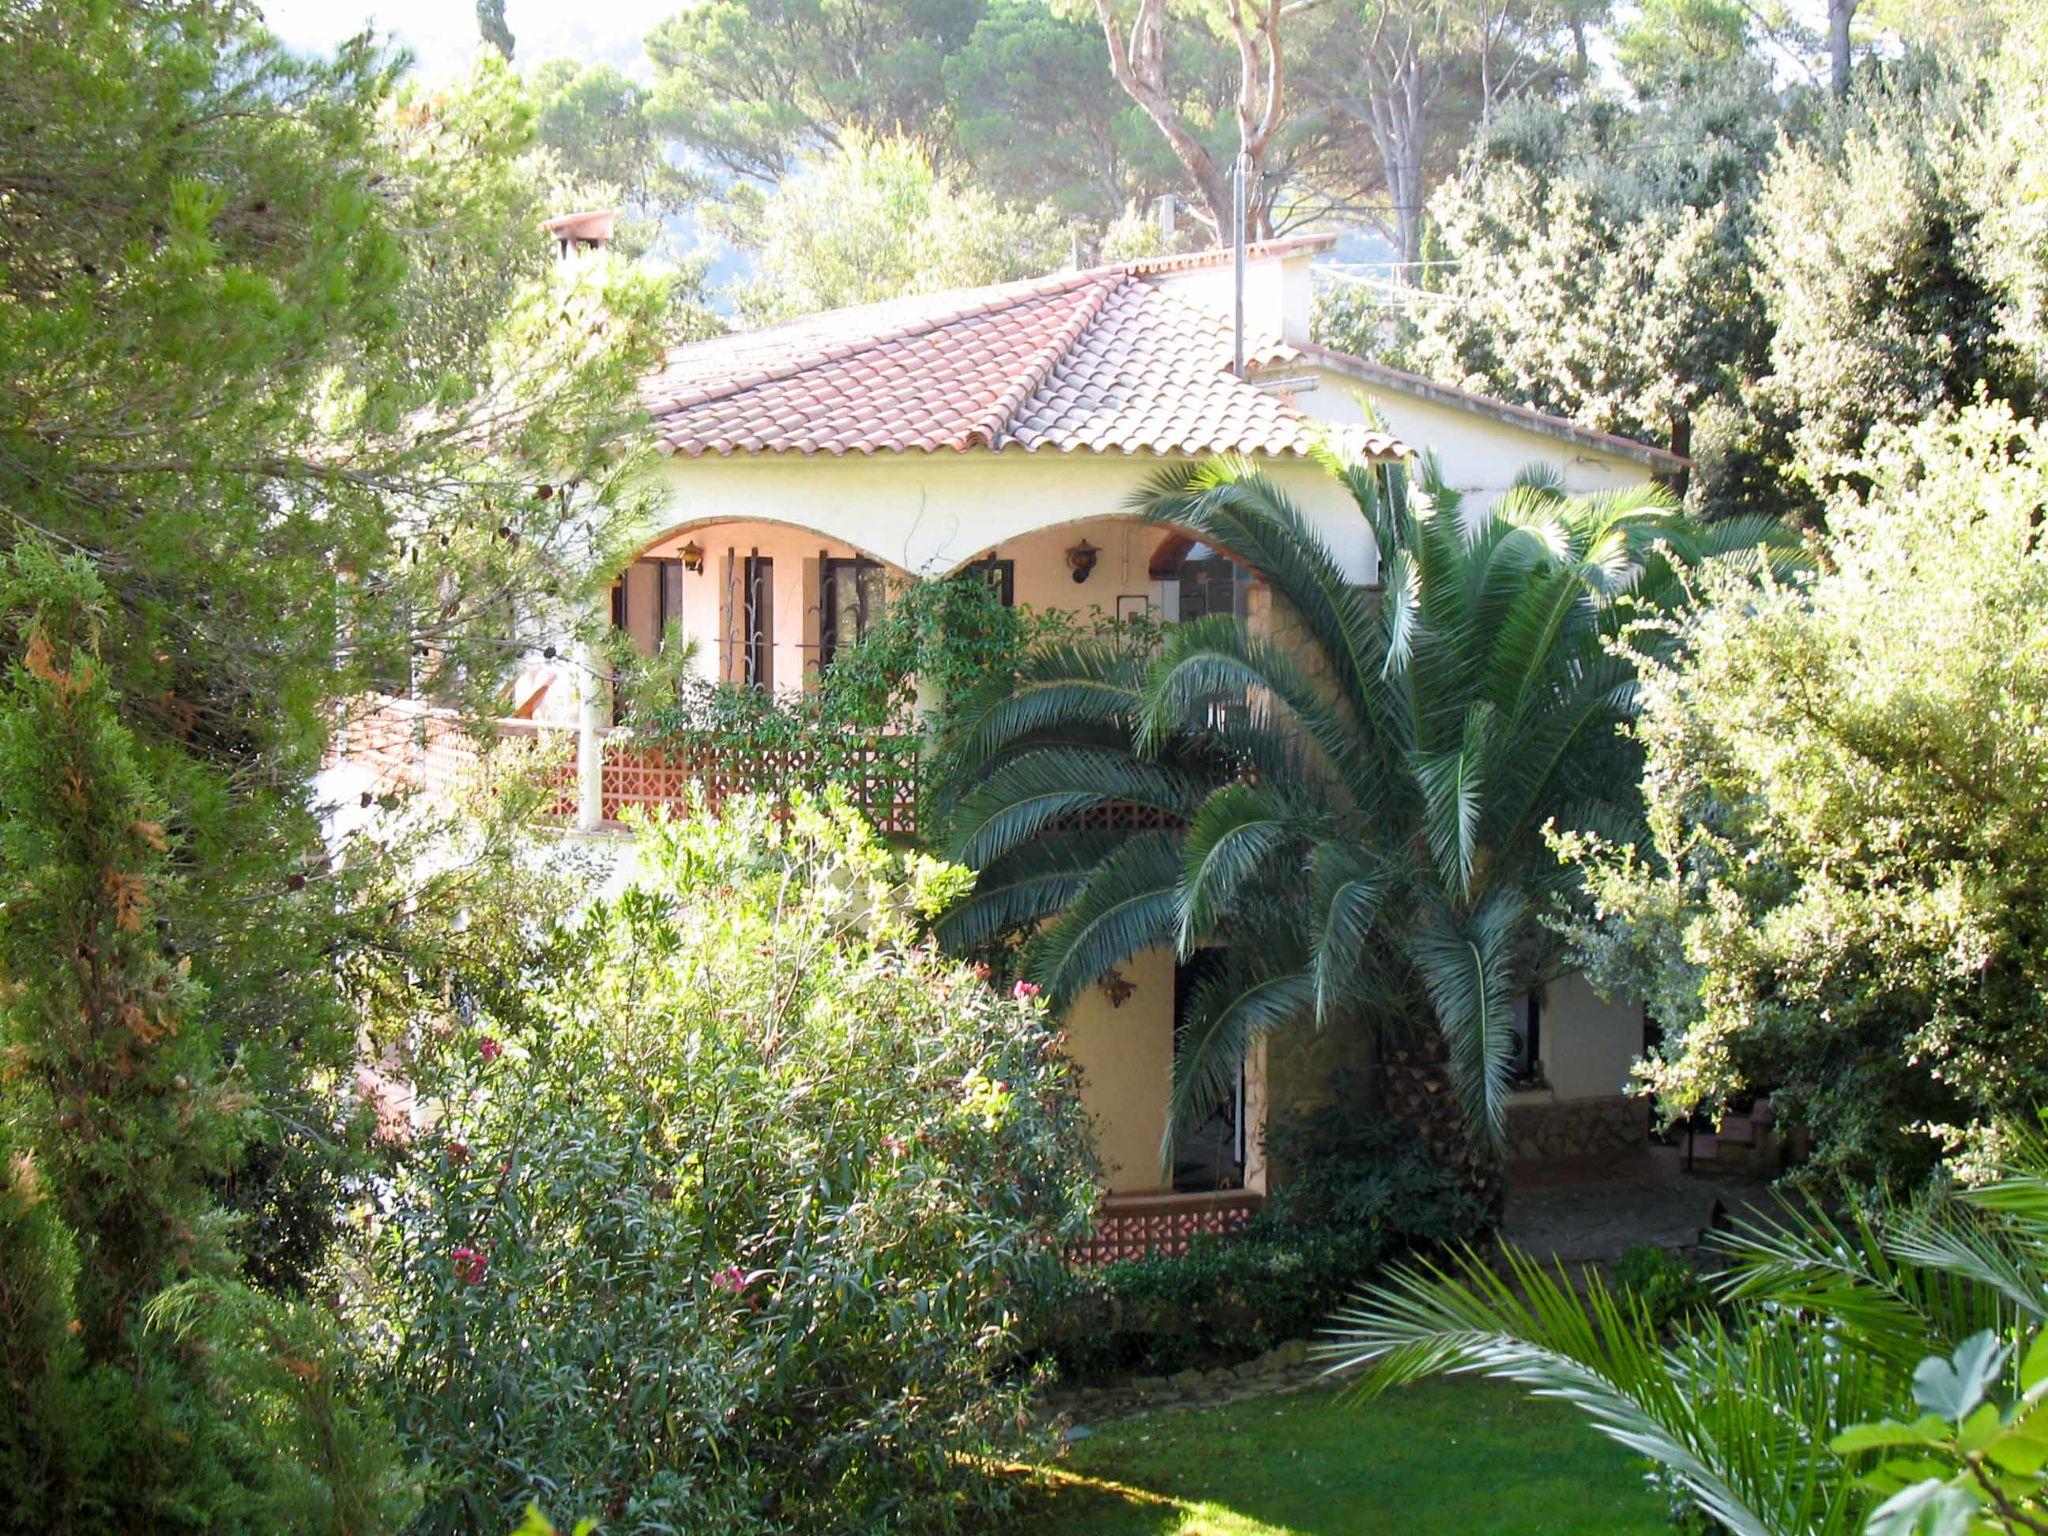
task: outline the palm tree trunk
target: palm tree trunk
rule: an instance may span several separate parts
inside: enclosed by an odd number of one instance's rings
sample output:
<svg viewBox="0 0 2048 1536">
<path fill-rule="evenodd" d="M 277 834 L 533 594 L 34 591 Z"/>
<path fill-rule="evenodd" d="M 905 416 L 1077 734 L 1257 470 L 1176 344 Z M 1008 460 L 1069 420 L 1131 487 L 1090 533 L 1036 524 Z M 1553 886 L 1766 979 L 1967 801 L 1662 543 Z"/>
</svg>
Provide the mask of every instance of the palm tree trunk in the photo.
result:
<svg viewBox="0 0 2048 1536">
<path fill-rule="evenodd" d="M 1412 1129 L 1435 1163 L 1453 1176 L 1496 1227 L 1500 1221 L 1505 1203 L 1506 1183 L 1504 1162 L 1497 1149 L 1471 1134 L 1450 1077 L 1448 1057 L 1440 1036 L 1432 1029 L 1387 1049 L 1384 1076 L 1388 1111 Z"/>
</svg>

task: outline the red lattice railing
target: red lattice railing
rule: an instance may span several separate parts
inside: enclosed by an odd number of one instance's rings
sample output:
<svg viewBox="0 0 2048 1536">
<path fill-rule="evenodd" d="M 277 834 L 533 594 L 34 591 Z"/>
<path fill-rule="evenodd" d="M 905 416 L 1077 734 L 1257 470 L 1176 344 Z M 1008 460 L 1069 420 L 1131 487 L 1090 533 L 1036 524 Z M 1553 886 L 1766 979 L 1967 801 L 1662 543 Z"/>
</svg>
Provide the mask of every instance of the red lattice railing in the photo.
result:
<svg viewBox="0 0 2048 1536">
<path fill-rule="evenodd" d="M 1091 1237 L 1074 1253 L 1077 1265 L 1096 1266 L 1153 1255 L 1183 1257 L 1196 1236 L 1226 1237 L 1240 1230 L 1261 1205 L 1264 1196 L 1251 1190 L 1178 1194 L 1109 1196 L 1102 1202 Z"/>
<path fill-rule="evenodd" d="M 767 748 L 710 737 L 658 743 L 636 741 L 629 737 L 608 737 L 604 744 L 603 817 L 616 822 L 629 806 L 651 811 L 687 806 L 690 785 L 698 785 L 708 808 L 715 810 L 736 795 L 785 792 L 795 787 L 821 792 L 828 782 L 842 786 L 874 827 L 888 837 L 915 837 L 918 786 L 914 753 L 902 739 L 883 738 L 870 745 L 837 745 L 829 755 L 803 748 Z"/>
<path fill-rule="evenodd" d="M 629 731 L 603 731 L 602 817 L 609 823 L 620 822 L 626 809 L 683 811 L 690 803 L 690 785 L 699 785 L 706 806 L 714 811 L 734 796 L 755 793 L 780 794 L 797 787 L 821 792 L 828 782 L 842 785 L 872 824 L 887 837 L 915 837 L 918 787 L 916 747 L 904 737 L 832 743 L 829 753 L 801 748 L 767 748 L 710 736 L 658 743 L 635 738 Z M 381 790 L 445 792 L 478 765 L 479 748 L 454 711 L 401 697 L 367 699 L 343 721 L 328 755 L 329 765 L 345 761 L 369 768 Z M 555 815 L 573 818 L 577 809 L 577 767 L 572 757 L 555 768 Z M 528 720 L 505 720 L 497 725 L 503 736 L 534 738 L 543 728 Z M 554 727 L 557 738 L 571 733 Z"/>
</svg>

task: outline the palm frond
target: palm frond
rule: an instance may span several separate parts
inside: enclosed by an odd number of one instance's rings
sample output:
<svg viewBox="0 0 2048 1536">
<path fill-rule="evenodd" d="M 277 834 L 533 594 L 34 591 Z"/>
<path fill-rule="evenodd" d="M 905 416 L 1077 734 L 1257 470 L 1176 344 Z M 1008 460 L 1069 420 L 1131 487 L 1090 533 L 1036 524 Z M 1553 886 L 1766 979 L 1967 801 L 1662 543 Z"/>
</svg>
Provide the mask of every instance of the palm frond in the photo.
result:
<svg viewBox="0 0 2048 1536">
<path fill-rule="evenodd" d="M 1579 1409 L 1601 1433 L 1658 1464 L 1700 1510 L 1739 1536 L 1835 1536 L 1854 1530 L 1860 1502 L 1834 1453 L 1810 1432 L 1812 1423 L 1847 1424 L 1883 1412 L 1896 1377 L 1850 1357 L 1820 1368 L 1821 1342 L 1794 1327 L 1769 1325 L 1732 1334 L 1711 1319 L 1667 1350 L 1639 1305 L 1587 1274 L 1583 1297 L 1567 1277 L 1510 1251 L 1497 1273 L 1468 1251 L 1447 1267 L 1416 1265 L 1371 1288 L 1337 1315 L 1332 1342 L 1317 1352 L 1339 1369 L 1373 1364 L 1362 1390 L 1372 1393 L 1434 1374 L 1469 1373 L 1510 1381 Z"/>
<path fill-rule="evenodd" d="M 1264 1033 L 1307 1019 L 1313 1008 L 1313 983 L 1304 972 L 1289 970 L 1270 975 L 1239 959 L 1222 973 L 1199 982 L 1189 999 L 1184 1026 L 1177 1037 L 1173 1079 L 1161 1165 L 1169 1165 L 1174 1145 L 1208 1118 L 1218 1101 L 1233 1090 L 1236 1072 L 1252 1042 Z"/>
<path fill-rule="evenodd" d="M 1511 965 L 1517 926 L 1527 908 L 1520 892 L 1506 888 L 1493 893 L 1475 914 L 1463 918 L 1441 905 L 1432 905 L 1419 914 L 1408 937 L 1408 949 L 1429 997 L 1436 1023 L 1447 1047 L 1452 1083 L 1471 1131 L 1497 1148 L 1505 1143 L 1505 1101 L 1513 1049 Z"/>
<path fill-rule="evenodd" d="M 1309 872 L 1314 912 L 1310 964 L 1316 1019 L 1327 1022 L 1339 1009 L 1362 996 L 1383 904 L 1394 877 L 1381 859 L 1355 843 L 1332 840 L 1319 843 L 1310 856 Z"/>
<path fill-rule="evenodd" d="M 1044 988 L 1054 1009 L 1065 1009 L 1075 995 L 1142 950 L 1172 944 L 1177 924 L 1180 862 L 1177 836 L 1156 832 L 1134 836 L 1095 873 L 1065 915 L 1031 942 L 1025 953 L 1025 972 Z"/>
<path fill-rule="evenodd" d="M 1112 803 L 1133 803 L 1185 818 L 1200 802 L 1208 786 L 1184 772 L 1135 759 L 1126 752 L 1074 747 L 1056 747 L 1024 752 L 1001 763 L 961 798 L 949 825 L 955 857 L 979 869 L 1063 818 L 1085 810 Z"/>
<path fill-rule="evenodd" d="M 1219 789 L 1202 804 L 1190 825 L 1183 851 L 1177 945 L 1183 957 L 1193 951 L 1243 895 L 1249 885 L 1285 848 L 1299 848 L 1313 841 L 1325 822 L 1312 805 L 1272 787 L 1238 783 Z"/>
<path fill-rule="evenodd" d="M 1461 896 L 1469 892 L 1477 851 L 1477 840 L 1484 800 L 1486 775 L 1495 717 L 1491 705 L 1480 701 L 1468 707 L 1462 739 L 1452 751 L 1418 754 L 1414 773 L 1423 794 L 1426 836 L 1442 876 Z"/>
</svg>

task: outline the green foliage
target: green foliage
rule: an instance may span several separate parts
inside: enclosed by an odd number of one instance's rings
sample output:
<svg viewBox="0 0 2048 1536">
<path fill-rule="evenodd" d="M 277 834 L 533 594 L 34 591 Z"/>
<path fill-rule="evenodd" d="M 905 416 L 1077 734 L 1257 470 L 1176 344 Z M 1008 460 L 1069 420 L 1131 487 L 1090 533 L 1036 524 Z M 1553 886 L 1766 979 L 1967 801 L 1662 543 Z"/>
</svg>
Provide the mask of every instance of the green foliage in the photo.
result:
<svg viewBox="0 0 2048 1536">
<path fill-rule="evenodd" d="M 1482 1225 L 1482 1213 L 1420 1145 L 1386 1116 L 1355 1108 L 1356 1096 L 1340 1090 L 1330 1103 L 1272 1128 L 1267 1149 L 1282 1179 L 1242 1233 L 1228 1240 L 1198 1239 L 1184 1257 L 1153 1256 L 1075 1272 L 1067 1281 L 1047 1347 L 1065 1375 L 1086 1377 L 1119 1372 L 1167 1374 L 1195 1365 L 1233 1363 L 1317 1330 L 1359 1279 L 1400 1254 L 1470 1238 Z"/>
<path fill-rule="evenodd" d="M 12 895 L 0 912 L 0 1158 L 0 1319 L 6 1323 L 0 1351 L 0 1462 L 8 1476 L 9 1518 L 23 1529 L 379 1532 L 396 1528 L 409 1508 L 385 1424 L 360 1408 L 353 1376 L 322 1313 L 249 1290 L 211 1185 L 255 1127 L 242 1064 L 227 1057 L 223 1016 L 166 939 L 165 914 L 176 912 L 190 882 L 133 735 L 121 721 L 101 645 L 111 603 L 89 566 L 32 542 L 15 546 L 0 569 L 0 606 L 13 659 L 0 704 L 0 862 Z"/>
<path fill-rule="evenodd" d="M 2040 637 L 2048 628 L 2048 577 L 2037 526 L 2048 497 L 2048 446 L 2040 426 L 1985 407 L 1890 440 L 1869 464 L 1869 496 L 1839 495 L 1814 581 L 1705 608 L 1682 627 L 1674 660 L 1644 666 L 1639 727 L 1654 853 L 1568 839 L 1600 918 L 1577 936 L 1595 976 L 1645 997 L 1666 1038 L 1641 1074 L 1670 1114 L 1713 1108 L 1734 1092 L 1770 1086 L 1782 1114 L 1811 1126 L 1820 1163 L 1908 1187 L 1942 1154 L 2048 1095 L 2042 895 L 2048 855 L 2037 810 L 2048 792 L 2039 716 L 2048 688 Z"/>
<path fill-rule="evenodd" d="M 906 133 L 934 151 L 943 116 L 942 62 L 970 36 L 983 12 L 982 0 L 718 0 L 683 8 L 646 38 L 646 51 L 656 70 L 651 111 L 659 127 L 714 166 L 740 177 L 774 181 L 804 154 L 821 150 L 842 134 L 873 136 Z"/>
<path fill-rule="evenodd" d="M 1381 1112 L 1360 1108 L 1366 1097 L 1363 1086 L 1341 1075 L 1332 1083 L 1328 1102 L 1275 1124 L 1266 1134 L 1267 1155 L 1279 1177 L 1249 1229 L 1255 1237 L 1297 1232 L 1375 1232 L 1395 1244 L 1442 1244 L 1469 1238 L 1482 1225 L 1482 1214 L 1398 1122 Z"/>
<path fill-rule="evenodd" d="M 432 1472 L 426 1531 L 502 1529 L 531 1497 L 620 1529 L 783 1531 L 949 1527 L 1000 1498 L 980 1458 L 1018 1438 L 1024 1377 L 1013 1370 L 1013 1346 L 1088 1219 L 1093 1189 L 1083 1121 L 1046 1017 L 918 943 L 919 919 L 956 881 L 929 860 L 903 866 L 840 803 L 797 800 L 785 820 L 761 802 L 642 830 L 631 884 L 549 938 L 525 967 L 522 1011 L 504 1017 L 482 996 L 416 1043 L 408 1066 L 435 1118 L 395 1171 L 375 1238 L 367 1306 L 406 1440 Z"/>
<path fill-rule="evenodd" d="M 1058 1311 L 1059 1322 L 1046 1347 L 1064 1377 L 1083 1380 L 1126 1374 L 1169 1375 L 1185 1369 L 1235 1363 L 1314 1332 L 1361 1275 L 1373 1273 L 1396 1248 L 1381 1233 L 1320 1231 L 1225 1239 L 1196 1237 L 1185 1254 L 1122 1261 L 1077 1274 L 1069 1281 Z"/>
<path fill-rule="evenodd" d="M 1655 98 L 1695 77 L 1724 75 L 1729 67 L 1743 61 L 1749 49 L 1751 17 L 1741 6 L 1728 0 L 1649 0 L 1636 17 L 1617 31 L 1616 56 L 1620 71 L 1641 97 Z"/>
<path fill-rule="evenodd" d="M 1984 1532 L 2029 1533 L 2048 1521 L 2048 1421 L 2040 1418 L 2042 1400 L 2048 1397 L 2048 1336 L 2036 1331 L 2017 1367 L 2017 1396 L 2002 1407 L 1993 1397 L 1993 1389 L 2012 1376 L 2013 1349 L 1988 1330 L 1965 1339 L 1949 1357 L 1929 1356 L 1913 1374 L 1913 1399 L 1921 1415 L 1910 1423 L 1891 1420 L 1852 1427 L 1833 1438 L 1832 1449 L 1848 1456 L 1877 1450 L 1891 1453 L 1861 1476 L 1861 1486 L 1888 1497 L 1871 1513 L 1865 1536 L 1978 1536 Z"/>
<path fill-rule="evenodd" d="M 1542 901 L 1566 883 L 1541 834 L 1551 819 L 1628 826 L 1630 750 L 1614 730 L 1630 713 L 1629 665 L 1604 650 L 1629 613 L 1681 600 L 1680 566 L 1780 538 L 1765 524 L 1693 528 L 1655 487 L 1579 502 L 1534 479 L 1476 520 L 1431 464 L 1416 495 L 1400 466 L 1333 467 L 1372 529 L 1383 560 L 1384 595 L 1362 592 L 1295 506 L 1267 477 L 1243 463 L 1219 462 L 1164 471 L 1143 493 L 1146 516 L 1234 553 L 1273 593 L 1273 633 L 1226 614 L 1175 626 L 1153 648 L 1098 642 L 1046 646 L 964 727 L 951 844 L 984 878 L 944 931 L 957 944 L 1036 926 L 1026 967 L 1058 1006 L 1142 948 L 1223 945 L 1227 963 L 1194 1001 L 1176 1064 L 1172 1118 L 1178 1126 L 1207 1114 L 1251 1040 L 1267 1030 L 1356 1016 L 1391 1032 L 1421 1025 L 1444 1042 L 1461 1117 L 1440 1157 L 1498 1146 L 1507 1084 L 1507 1007 L 1517 991 L 1547 974 L 1562 948 L 1541 920 Z M 1151 808 L 1158 827 L 1121 837 L 1074 826 L 1076 814 L 1121 803 Z"/>
<path fill-rule="evenodd" d="M 619 206 L 623 217 L 615 233 L 615 247 L 630 254 L 669 244 L 660 221 L 689 210 L 707 191 L 703 178 L 671 163 L 667 138 L 657 128 L 650 107 L 651 90 L 611 65 L 556 58 L 541 63 L 527 79 L 535 104 L 535 131 L 538 141 L 552 152 L 557 173 L 570 184 L 565 197 L 577 207 Z"/>
<path fill-rule="evenodd" d="M 2048 1146 L 2037 1133 L 2010 1132 L 2011 1162 L 1980 1189 L 1935 1188 L 1910 1202 L 1854 1205 L 1837 1217 L 1816 1206 L 1790 1207 L 1725 1239 L 1717 1309 L 1696 1311 L 1661 1327 L 1640 1299 L 1587 1274 L 1582 1287 L 1514 1253 L 1503 1263 L 1468 1254 L 1447 1265 L 1418 1265 L 1364 1292 L 1343 1314 L 1327 1357 L 1344 1365 L 1373 1364 L 1366 1395 L 1434 1374 L 1470 1372 L 1507 1380 L 1576 1407 L 1607 1436 L 1650 1458 L 1686 1510 L 1744 1536 L 2018 1532 L 2035 1530 L 2043 1504 L 2044 1441 L 2036 1413 L 2048 1352 L 2041 1343 L 2048 1230 Z M 1919 1414 L 1905 1423 L 1894 1416 L 1909 1403 Z"/>
<path fill-rule="evenodd" d="M 1048 202 L 1067 218 L 1082 218 L 1099 227 L 1114 221 L 1130 203 L 1179 185 L 1179 168 L 1153 126 L 1119 88 L 1111 74 L 1102 36 L 1094 20 L 1062 13 L 1035 0 L 992 0 L 964 42 L 943 61 L 943 79 L 954 141 L 978 182 L 999 198 L 1026 205 Z"/>
<path fill-rule="evenodd" d="M 1753 201 L 1786 113 L 1761 66 L 1743 63 L 1708 72 L 1632 110 L 1596 94 L 1556 105 L 1531 100 L 1508 105 L 1488 124 L 1430 204 L 1432 265 L 1399 348 L 1400 359 L 1420 372 L 1703 458 L 1696 499 L 1708 512 L 1784 510 L 1772 473 L 1755 466 L 1757 428 L 1741 395 L 1742 382 L 1762 372 L 1769 333 L 1755 289 Z M 1332 344 L 1376 355 L 1374 313 L 1326 309 L 1318 324 Z"/>
<path fill-rule="evenodd" d="M 259 1103 L 264 1150 L 221 1172 L 237 1206 L 266 1223 L 292 1203 L 262 1174 L 343 1144 L 335 1095 L 356 1027 L 330 981 L 337 952 L 388 947 L 385 915 L 356 907 L 353 870 L 328 859 L 309 787 L 343 700 L 394 677 L 489 716 L 525 622 L 590 613 L 583 575 L 641 503 L 621 434 L 665 299 L 664 282 L 603 259 L 558 267 L 533 225 L 546 213 L 530 103 L 509 70 L 493 62 L 452 87 L 397 86 L 393 65 L 361 41 L 322 61 L 288 55 L 241 8 L 200 3 L 136 6 L 96 3 L 11 12 L 0 98 L 0 156 L 17 174 L 0 248 L 0 547 L 39 533 L 88 562 L 106 592 L 103 664 L 118 718 L 176 836 L 182 885 L 154 916 Z"/>
<path fill-rule="evenodd" d="M 734 186 L 731 203 L 712 211 L 718 229 L 754 258 L 753 275 L 734 291 L 741 312 L 750 322 L 769 323 L 826 309 L 1040 274 L 1057 266 L 1066 249 L 1052 209 L 1006 207 L 975 187 L 959 185 L 937 172 L 926 152 L 906 137 L 872 137 L 849 129 L 830 151 L 809 156 L 769 192 L 747 182 Z"/>
<path fill-rule="evenodd" d="M 1712 1306 L 1712 1291 L 1696 1265 L 1671 1250 L 1649 1244 L 1630 1244 L 1615 1264 L 1612 1279 L 1616 1289 L 1633 1297 L 1654 1327 L 1662 1328 Z"/>
<path fill-rule="evenodd" d="M 1811 140 L 1785 146 L 1757 198 L 1759 286 L 1773 327 L 1767 370 L 1756 386 L 1760 399 L 1792 420 L 1796 475 L 1823 492 L 1852 473 L 1873 427 L 1902 426 L 1962 405 L 1985 389 L 2025 414 L 2040 385 L 2037 364 L 2006 335 L 2005 292 L 2048 268 L 2039 245 L 1999 275 L 1986 270 L 1985 208 L 2011 200 L 2011 185 L 1987 186 L 1980 172 L 1991 106 L 1980 82 L 1937 61 L 1911 57 L 1895 70 L 1868 78 L 1847 110 Z"/>
</svg>

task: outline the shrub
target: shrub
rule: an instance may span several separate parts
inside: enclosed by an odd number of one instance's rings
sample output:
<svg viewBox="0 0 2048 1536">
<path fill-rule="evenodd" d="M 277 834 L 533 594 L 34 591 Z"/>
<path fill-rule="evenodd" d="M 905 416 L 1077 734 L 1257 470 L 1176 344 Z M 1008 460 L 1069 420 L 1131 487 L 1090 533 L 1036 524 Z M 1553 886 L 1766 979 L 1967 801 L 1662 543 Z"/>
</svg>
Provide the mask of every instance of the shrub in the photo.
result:
<svg viewBox="0 0 2048 1536">
<path fill-rule="evenodd" d="M 1232 1239 L 1196 1238 L 1184 1256 L 1152 1255 L 1070 1275 L 1057 1329 L 1047 1348 L 1064 1376 L 1085 1379 L 1120 1373 L 1162 1374 L 1242 1360 L 1312 1332 L 1355 1284 L 1381 1264 L 1398 1245 L 1381 1232 L 1249 1234 Z"/>
<path fill-rule="evenodd" d="M 0 677 L 0 859 L 10 883 L 0 910 L 0 1470 L 8 1530 L 368 1534 L 399 1527 L 411 1506 L 387 1424 L 361 1404 L 357 1372 L 339 1353 L 326 1310 L 244 1286 L 234 1226 L 211 1192 L 259 1106 L 241 1061 L 226 1060 L 222 1012 L 165 939 L 205 896 L 147 750 L 122 721 L 100 642 L 112 603 L 89 565 L 27 540 L 0 558 L 0 625 L 16 656 Z"/>
<path fill-rule="evenodd" d="M 1474 1235 L 1484 1223 L 1484 1213 L 1397 1119 L 1369 1107 L 1363 1086 L 1348 1074 L 1339 1074 L 1328 1103 L 1274 1126 L 1266 1138 L 1269 1159 L 1281 1176 L 1253 1223 L 1253 1236 L 1284 1231 L 1384 1233 L 1400 1242 L 1452 1242 Z"/>
<path fill-rule="evenodd" d="M 1045 1015 L 917 943 L 916 926 L 965 876 L 931 860 L 898 861 L 843 807 L 798 798 L 785 818 L 758 801 L 643 831 L 634 880 L 542 950 L 517 1019 L 461 1009 L 418 1042 L 414 1075 L 436 1118 L 396 1174 L 371 1252 L 371 1302 L 402 1431 L 432 1470 L 427 1531 L 509 1529 L 530 1497 L 561 1519 L 597 1515 L 607 1530 L 791 1531 L 945 1528 L 1002 1497 L 980 1458 L 1018 1440 L 1026 1386 L 1012 1347 L 1085 1224 L 1094 1186 L 1082 1118 Z"/>
<path fill-rule="evenodd" d="M 1695 1265 L 1675 1252 L 1649 1244 L 1631 1244 L 1616 1263 L 1613 1278 L 1616 1289 L 1632 1294 L 1642 1305 L 1654 1327 L 1661 1330 L 1676 1321 L 1692 1318 L 1712 1308 L 1714 1295 Z"/>
<path fill-rule="evenodd" d="M 1360 1106 L 1356 1085 L 1340 1079 L 1331 1102 L 1274 1127 L 1268 1135 L 1269 1156 L 1285 1177 L 1242 1233 L 1229 1240 L 1198 1239 L 1184 1257 L 1154 1255 L 1071 1275 L 1050 1352 L 1067 1374 L 1088 1377 L 1119 1371 L 1163 1373 L 1243 1359 L 1316 1330 L 1351 1291 L 1389 1259 L 1418 1246 L 1460 1241 L 1476 1234 L 1484 1224 L 1481 1209 L 1390 1116 Z"/>
</svg>

